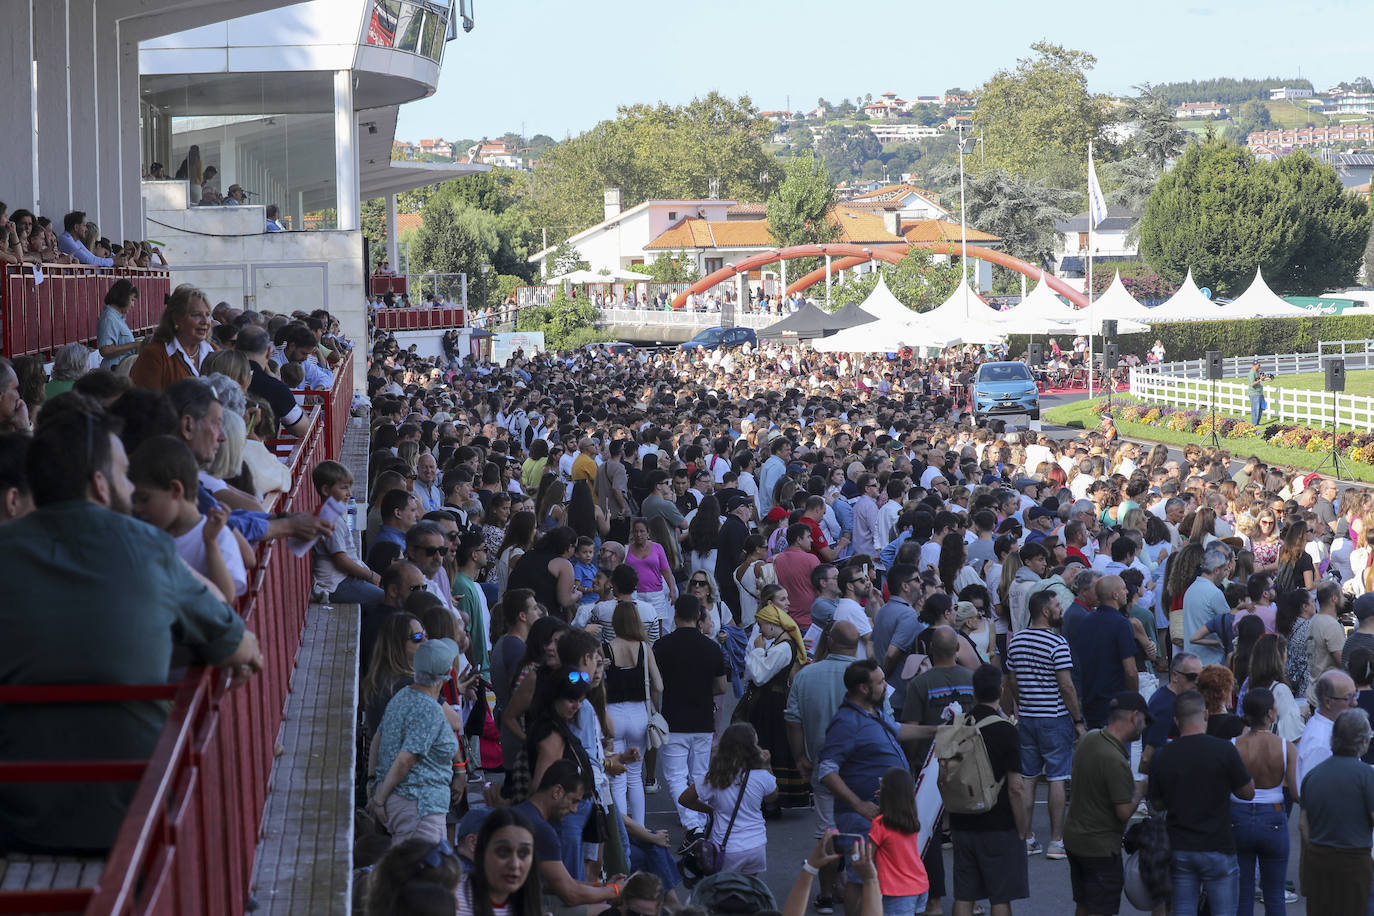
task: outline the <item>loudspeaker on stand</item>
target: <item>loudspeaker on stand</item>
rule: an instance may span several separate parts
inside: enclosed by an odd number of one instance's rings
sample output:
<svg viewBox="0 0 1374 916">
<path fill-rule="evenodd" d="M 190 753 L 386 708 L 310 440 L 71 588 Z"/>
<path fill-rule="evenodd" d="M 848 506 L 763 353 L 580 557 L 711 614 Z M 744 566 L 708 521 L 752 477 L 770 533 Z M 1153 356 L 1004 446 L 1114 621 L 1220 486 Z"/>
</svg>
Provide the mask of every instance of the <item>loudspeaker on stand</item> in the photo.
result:
<svg viewBox="0 0 1374 916">
<path fill-rule="evenodd" d="M 1221 350 L 1206 350 L 1205 355 L 1206 379 L 1214 381 L 1223 379 L 1223 360 Z"/>
</svg>

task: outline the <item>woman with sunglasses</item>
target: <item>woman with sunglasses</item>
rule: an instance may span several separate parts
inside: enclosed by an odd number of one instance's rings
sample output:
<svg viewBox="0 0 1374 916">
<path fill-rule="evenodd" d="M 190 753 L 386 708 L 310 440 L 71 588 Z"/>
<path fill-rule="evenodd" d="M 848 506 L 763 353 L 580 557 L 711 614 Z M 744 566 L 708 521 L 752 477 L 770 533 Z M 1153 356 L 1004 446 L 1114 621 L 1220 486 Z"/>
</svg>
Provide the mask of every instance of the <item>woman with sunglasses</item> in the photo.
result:
<svg viewBox="0 0 1374 916">
<path fill-rule="evenodd" d="M 1251 549 L 1254 555 L 1256 572 L 1274 573 L 1277 569 L 1280 547 L 1279 528 L 1275 512 L 1269 508 L 1259 510 L 1256 520 L 1255 530 L 1252 536 Z"/>
<path fill-rule="evenodd" d="M 419 620 L 408 613 L 398 612 L 389 615 L 382 622 L 373 648 L 372 657 L 362 683 L 362 699 L 365 712 L 364 731 L 369 737 L 375 734 L 387 704 L 397 691 L 412 682 L 414 658 L 419 645 L 425 641 L 426 634 Z"/>
<path fill-rule="evenodd" d="M 709 571 L 704 568 L 693 572 L 687 582 L 687 592 L 701 600 L 703 612 L 702 622 L 700 626 L 701 631 L 709 637 L 723 642 L 725 638 L 723 626 L 732 622 L 729 609 L 718 597 L 714 580 Z"/>
</svg>

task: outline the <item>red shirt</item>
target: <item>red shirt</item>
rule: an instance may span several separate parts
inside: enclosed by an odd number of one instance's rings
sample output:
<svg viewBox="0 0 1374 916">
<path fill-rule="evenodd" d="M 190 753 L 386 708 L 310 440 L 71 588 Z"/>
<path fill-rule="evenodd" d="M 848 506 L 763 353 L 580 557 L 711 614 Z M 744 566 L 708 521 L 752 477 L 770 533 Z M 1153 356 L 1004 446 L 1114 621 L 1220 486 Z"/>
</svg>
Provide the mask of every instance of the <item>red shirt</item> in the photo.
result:
<svg viewBox="0 0 1374 916">
<path fill-rule="evenodd" d="M 789 613 L 804 632 L 811 624 L 810 608 L 816 597 L 811 584 L 810 573 L 820 564 L 816 557 L 794 545 L 779 553 L 774 559 L 773 563 L 778 582 L 786 589 L 789 599 Z"/>
<path fill-rule="evenodd" d="M 929 879 L 921 859 L 917 834 L 903 834 L 887 828 L 880 814 L 872 823 L 868 836 L 875 846 L 874 864 L 877 870 L 879 882 L 885 896 L 909 897 L 925 893 L 929 891 Z"/>
<path fill-rule="evenodd" d="M 830 546 L 822 530 L 816 521 L 807 516 L 802 516 L 799 520 L 800 523 L 807 525 L 811 532 L 812 540 L 812 546 L 810 553 L 820 558 L 819 550 Z"/>
</svg>

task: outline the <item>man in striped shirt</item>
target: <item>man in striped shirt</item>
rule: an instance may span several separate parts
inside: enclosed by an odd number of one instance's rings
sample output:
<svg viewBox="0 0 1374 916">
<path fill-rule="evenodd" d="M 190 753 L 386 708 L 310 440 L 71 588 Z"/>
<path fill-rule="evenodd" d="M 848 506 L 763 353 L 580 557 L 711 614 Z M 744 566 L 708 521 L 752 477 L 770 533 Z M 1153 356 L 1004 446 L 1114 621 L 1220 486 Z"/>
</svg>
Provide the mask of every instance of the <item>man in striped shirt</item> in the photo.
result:
<svg viewBox="0 0 1374 916">
<path fill-rule="evenodd" d="M 1047 779 L 1051 840 L 1045 857 L 1052 859 L 1066 858 L 1062 836 L 1066 807 L 1066 782 L 1070 777 L 1074 742 L 1086 732 L 1072 677 L 1073 664 L 1067 640 L 1056 631 L 1063 614 L 1055 593 L 1044 589 L 1031 594 L 1028 601 L 1029 625 L 1011 636 L 1007 649 L 1003 706 L 1010 709 L 1015 702 L 1020 737 L 1023 776 L 1033 781 L 1042 774 Z M 1040 853 L 1043 849 L 1033 836 L 1026 840 L 1028 854 Z M 1027 809 L 1033 807 L 1034 789 L 1026 794 Z"/>
</svg>

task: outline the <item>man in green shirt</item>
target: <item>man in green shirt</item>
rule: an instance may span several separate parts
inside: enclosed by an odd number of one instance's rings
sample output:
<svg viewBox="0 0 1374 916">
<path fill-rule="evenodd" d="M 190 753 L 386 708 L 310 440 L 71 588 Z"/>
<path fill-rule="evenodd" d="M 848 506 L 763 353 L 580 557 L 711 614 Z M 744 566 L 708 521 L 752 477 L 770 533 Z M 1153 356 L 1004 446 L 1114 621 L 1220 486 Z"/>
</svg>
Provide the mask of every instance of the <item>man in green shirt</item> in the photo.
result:
<svg viewBox="0 0 1374 916">
<path fill-rule="evenodd" d="M 490 677 L 489 656 L 489 614 L 484 595 L 475 580 L 481 569 L 486 565 L 487 555 L 484 536 L 471 533 L 463 535 L 456 549 L 457 570 L 452 586 L 455 608 L 468 617 L 468 631 L 471 641 L 470 656 L 484 679 Z"/>
<path fill-rule="evenodd" d="M 1260 369 L 1260 363 L 1258 359 L 1253 362 L 1247 377 L 1247 382 L 1251 411 L 1251 424 L 1258 426 L 1263 412 L 1262 405 L 1264 399 L 1263 384 L 1263 374 Z"/>
<path fill-rule="evenodd" d="M 1144 794 L 1144 784 L 1137 786 L 1132 777 L 1128 745 L 1140 737 L 1151 720 L 1145 699 L 1135 691 L 1124 691 L 1111 701 L 1107 726 L 1088 732 L 1078 743 L 1073 754 L 1072 779 L 1073 791 L 1064 828 L 1064 843 L 1068 856 L 1076 916 L 1112 916 L 1118 912 L 1124 881 L 1121 847 L 1122 831 Z"/>
</svg>

